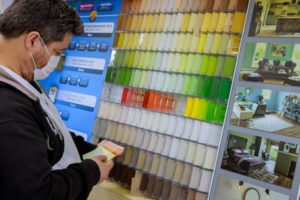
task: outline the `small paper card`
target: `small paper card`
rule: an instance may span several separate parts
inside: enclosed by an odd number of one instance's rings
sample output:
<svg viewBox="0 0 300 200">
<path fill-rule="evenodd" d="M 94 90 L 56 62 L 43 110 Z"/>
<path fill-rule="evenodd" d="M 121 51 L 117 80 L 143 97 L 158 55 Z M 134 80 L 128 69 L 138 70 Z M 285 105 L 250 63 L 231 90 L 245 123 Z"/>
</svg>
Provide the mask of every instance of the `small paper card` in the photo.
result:
<svg viewBox="0 0 300 200">
<path fill-rule="evenodd" d="M 107 140 L 103 140 L 103 141 L 99 143 L 97 148 L 92 151 L 87 153 L 83 155 L 83 159 L 88 159 L 96 156 L 103 155 L 107 157 L 107 160 L 110 160 L 116 157 L 117 156 L 119 156 L 123 153 L 124 149 L 125 148 L 112 142 Z"/>
</svg>

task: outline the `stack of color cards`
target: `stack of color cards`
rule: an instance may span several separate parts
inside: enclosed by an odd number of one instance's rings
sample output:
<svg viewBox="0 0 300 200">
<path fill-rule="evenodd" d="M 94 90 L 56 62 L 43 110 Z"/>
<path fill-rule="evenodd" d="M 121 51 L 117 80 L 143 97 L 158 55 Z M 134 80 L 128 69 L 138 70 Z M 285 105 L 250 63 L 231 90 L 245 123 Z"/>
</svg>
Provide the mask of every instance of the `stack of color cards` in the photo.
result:
<svg viewBox="0 0 300 200">
<path fill-rule="evenodd" d="M 97 142 L 103 138 L 120 144 L 126 148 L 123 156 L 117 158 L 115 166 L 110 175 L 111 179 L 130 187 L 133 193 L 142 193 L 147 196 L 158 199 L 192 199 L 203 200 L 207 199 L 220 138 L 234 71 L 246 14 L 248 0 L 123 0 L 123 5 L 117 28 L 113 57 L 107 73 L 100 109 L 94 131 L 93 140 Z"/>
</svg>

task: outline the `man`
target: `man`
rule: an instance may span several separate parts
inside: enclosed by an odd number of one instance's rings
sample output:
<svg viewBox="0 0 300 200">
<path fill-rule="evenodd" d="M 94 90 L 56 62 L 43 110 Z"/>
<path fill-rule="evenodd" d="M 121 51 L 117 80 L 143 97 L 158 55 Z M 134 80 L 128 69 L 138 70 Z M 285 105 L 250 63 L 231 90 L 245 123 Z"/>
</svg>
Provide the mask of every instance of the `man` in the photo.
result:
<svg viewBox="0 0 300 200">
<path fill-rule="evenodd" d="M 15 0 L 9 8 L 0 15 L 0 145 L 0 199 L 11 200 L 51 200 L 86 199 L 93 186 L 107 178 L 113 164 L 112 160 L 105 162 L 105 157 L 101 156 L 82 161 L 80 156 L 96 147 L 86 143 L 82 140 L 71 136 L 52 103 L 40 89 L 35 81 L 46 78 L 55 68 L 62 52 L 66 49 L 73 35 L 81 34 L 83 30 L 82 24 L 76 12 L 67 6 L 63 0 Z"/>
</svg>

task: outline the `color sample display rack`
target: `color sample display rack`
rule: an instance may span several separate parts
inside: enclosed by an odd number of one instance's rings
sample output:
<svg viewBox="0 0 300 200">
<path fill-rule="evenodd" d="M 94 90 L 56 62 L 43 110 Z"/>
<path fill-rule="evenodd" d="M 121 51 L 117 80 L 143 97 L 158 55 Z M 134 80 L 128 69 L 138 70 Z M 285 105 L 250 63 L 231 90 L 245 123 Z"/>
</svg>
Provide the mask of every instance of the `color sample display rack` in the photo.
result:
<svg viewBox="0 0 300 200">
<path fill-rule="evenodd" d="M 117 28 L 113 52 L 112 60 L 108 69 L 99 112 L 97 122 L 94 129 L 93 140 L 109 139 L 126 147 L 124 155 L 116 160 L 116 165 L 110 176 L 114 180 L 128 187 L 136 194 L 143 194 L 152 198 L 169 199 L 207 199 L 216 158 L 229 95 L 247 9 L 248 1 L 175 0 L 177 1 L 163 0 L 148 1 L 142 0 L 124 1 Z"/>
</svg>

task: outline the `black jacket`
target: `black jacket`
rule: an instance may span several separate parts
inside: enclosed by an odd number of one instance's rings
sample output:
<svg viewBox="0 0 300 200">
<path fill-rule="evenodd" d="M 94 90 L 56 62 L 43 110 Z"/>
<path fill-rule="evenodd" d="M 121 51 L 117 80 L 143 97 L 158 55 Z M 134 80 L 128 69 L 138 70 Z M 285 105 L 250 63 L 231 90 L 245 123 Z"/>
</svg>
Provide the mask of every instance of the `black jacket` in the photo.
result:
<svg viewBox="0 0 300 200">
<path fill-rule="evenodd" d="M 82 200 L 87 198 L 93 186 L 99 181 L 100 173 L 97 164 L 91 160 L 85 160 L 80 163 L 70 165 L 67 169 L 51 171 L 51 168 L 60 157 L 63 151 L 63 145 L 56 145 L 54 152 L 50 152 L 47 146 L 47 135 L 53 133 L 45 133 L 45 120 L 43 116 L 42 110 L 38 102 L 32 100 L 16 89 L 9 85 L 0 82 L 0 199 L 9 200 Z M 73 137 L 80 154 L 82 154 L 94 148 L 94 146 L 86 144 L 80 137 Z M 54 159 L 53 153 L 59 156 Z M 58 139 L 56 143 L 62 143 Z"/>
</svg>

